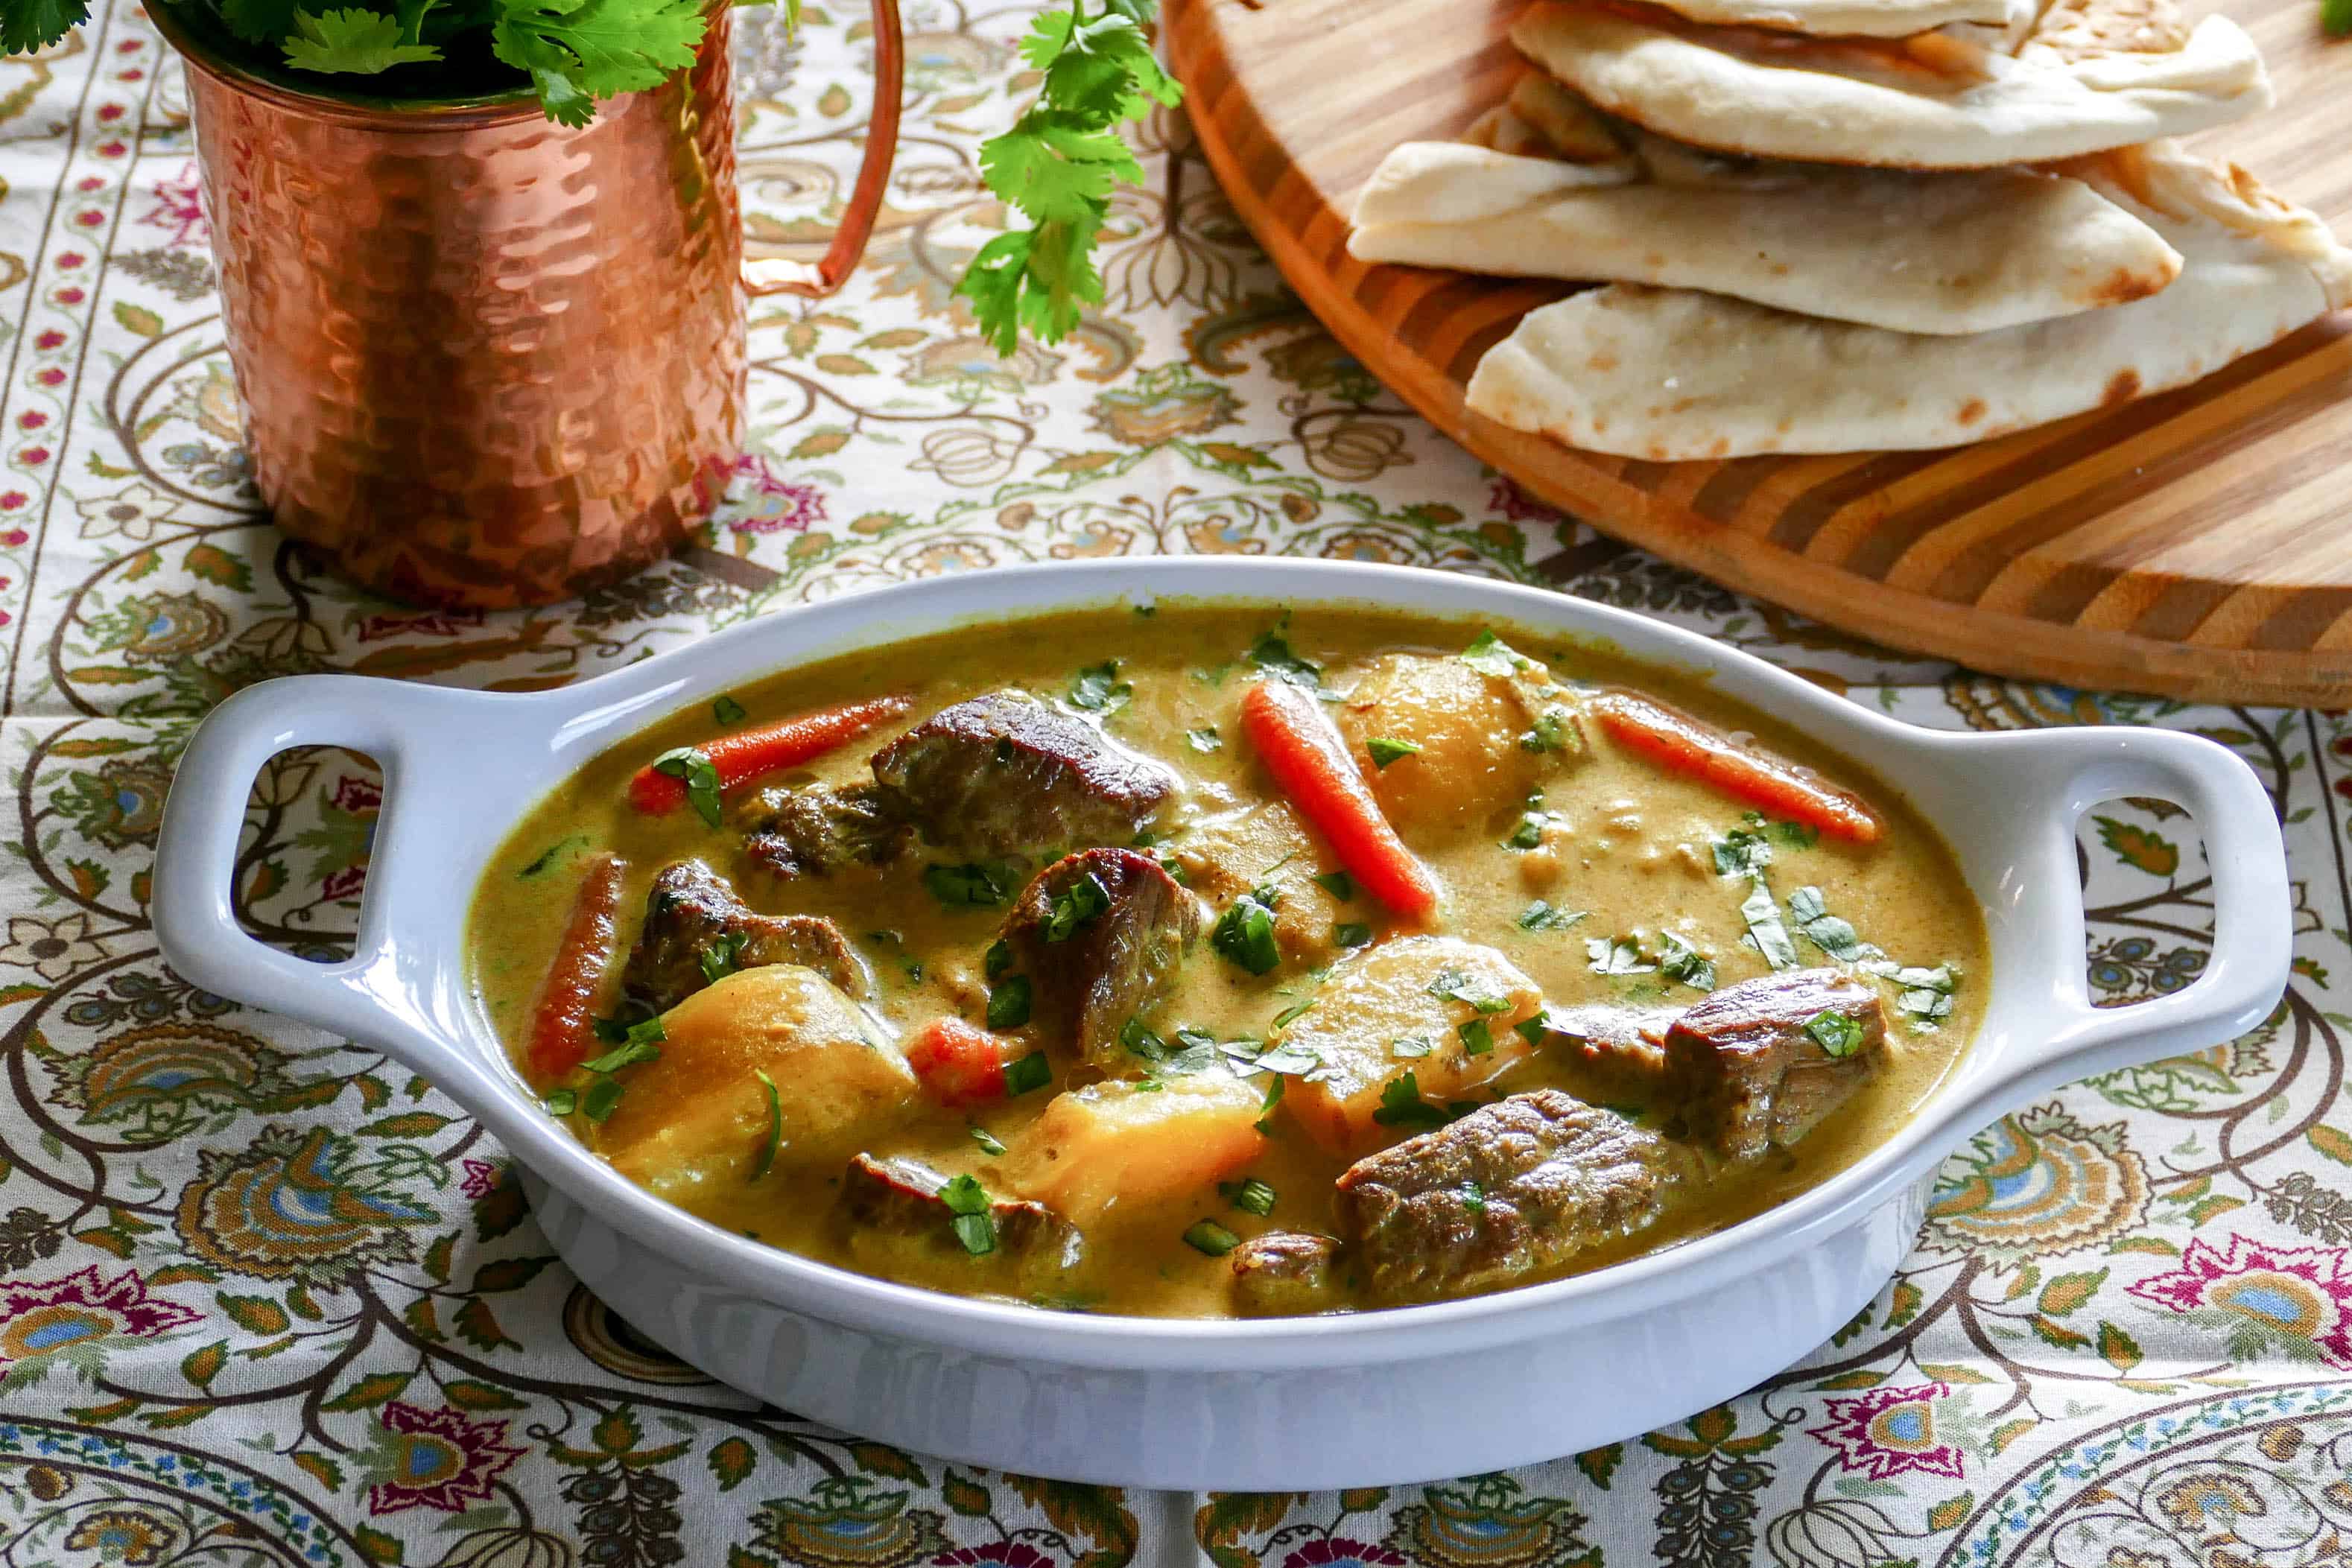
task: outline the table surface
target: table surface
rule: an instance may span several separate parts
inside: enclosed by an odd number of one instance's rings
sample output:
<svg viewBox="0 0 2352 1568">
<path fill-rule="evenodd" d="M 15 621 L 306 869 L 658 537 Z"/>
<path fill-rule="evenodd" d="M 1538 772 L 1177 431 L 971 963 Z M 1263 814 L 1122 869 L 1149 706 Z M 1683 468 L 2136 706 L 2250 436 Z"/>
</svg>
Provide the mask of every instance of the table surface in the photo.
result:
<svg viewBox="0 0 2352 1568">
<path fill-rule="evenodd" d="M 1281 289 L 1169 115 L 1139 131 L 1150 184 L 1118 198 L 1104 308 L 1071 342 L 995 360 L 948 292 L 1000 216 L 973 180 L 973 147 L 1026 96 L 1011 48 L 1026 12 L 910 6 L 908 133 L 872 257 L 839 299 L 763 308 L 755 320 L 751 452 L 708 537 L 679 559 L 577 606 L 492 617 L 413 613 L 323 577 L 256 516 L 245 476 L 177 73 L 126 0 L 51 58 L 0 62 L 0 750 L 7 796 L 0 873 L 0 1563 L 809 1564 L 820 1568 L 1216 1562 L 1230 1568 L 1386 1565 L 2046 1563 L 2076 1568 L 2302 1567 L 2352 1534 L 2352 1110 L 2340 1107 L 2352 916 L 2343 857 L 2352 737 L 2335 715 L 2214 708 L 1993 680 L 1865 646 L 1629 551 L 1520 497 L 1395 403 Z M 1643 609 L 1764 654 L 1911 722 L 1952 728 L 2135 722 L 2198 730 L 2238 749 L 2271 786 L 2292 843 L 2298 950 L 2289 1000 L 2262 1030 L 2211 1051 L 2077 1085 L 1986 1131 L 1948 1163 L 1904 1275 L 1800 1370 L 1677 1427 L 1547 1467 L 1436 1485 L 1307 1495 L 1153 1496 L 971 1472 L 760 1409 L 647 1347 L 551 1261 L 501 1151 L 425 1083 L 373 1051 L 191 990 L 159 964 L 144 907 L 158 810 L 178 750 L 206 707 L 278 673 L 341 669 L 508 690 L 584 677 L 756 613 L 911 576 L 1023 560 L 1148 550 L 1308 553 L 1438 564 Z M 854 162 L 868 51 L 849 16 L 813 7 L 799 45 L 756 19 L 745 29 L 746 175 L 763 246 L 802 251 Z M 2158 801 L 2112 802 L 2084 830 L 2092 983 L 2119 1006 L 2188 982 L 2203 962 L 2210 921 L 2195 826 Z M 273 936 L 326 951 L 352 925 L 378 794 L 364 760 L 328 751 L 280 758 L 257 786 L 247 902 Z"/>
</svg>

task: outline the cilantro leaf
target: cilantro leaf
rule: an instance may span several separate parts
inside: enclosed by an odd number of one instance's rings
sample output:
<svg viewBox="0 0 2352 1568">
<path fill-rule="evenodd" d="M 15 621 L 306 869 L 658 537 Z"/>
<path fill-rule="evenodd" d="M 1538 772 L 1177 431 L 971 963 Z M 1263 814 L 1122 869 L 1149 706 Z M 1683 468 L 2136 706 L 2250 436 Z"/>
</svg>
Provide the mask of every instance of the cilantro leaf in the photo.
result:
<svg viewBox="0 0 2352 1568">
<path fill-rule="evenodd" d="M 89 19 L 87 0 L 11 0 L 0 9 L 0 55 L 28 53 L 60 41 L 71 29 Z"/>
<path fill-rule="evenodd" d="M 282 41 L 288 65 L 319 73 L 373 75 L 400 65 L 440 60 L 440 50 L 430 46 L 404 42 L 399 24 L 394 17 L 354 7 L 316 14 L 295 12 L 290 31 Z"/>
<path fill-rule="evenodd" d="M 298 0 L 220 0 L 219 14 L 231 31 L 246 42 L 272 46 L 295 31 Z M 407 36 L 407 41 L 416 41 L 413 34 Z"/>
<path fill-rule="evenodd" d="M 658 87 L 675 71 L 692 64 L 706 26 L 700 0 L 496 0 L 491 48 L 499 60 L 530 74 L 549 118 L 569 125 L 585 124 L 593 115 L 593 99 Z"/>
</svg>

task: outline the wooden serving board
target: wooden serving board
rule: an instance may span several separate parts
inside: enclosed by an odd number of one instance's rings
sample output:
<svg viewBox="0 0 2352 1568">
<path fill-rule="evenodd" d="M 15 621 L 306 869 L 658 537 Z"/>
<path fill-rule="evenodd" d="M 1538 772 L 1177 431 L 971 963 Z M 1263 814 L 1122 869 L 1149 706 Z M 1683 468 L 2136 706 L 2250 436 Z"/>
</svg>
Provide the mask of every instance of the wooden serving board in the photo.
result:
<svg viewBox="0 0 2352 1568">
<path fill-rule="evenodd" d="M 1521 0 L 1169 0 L 1165 29 L 1197 134 L 1230 199 L 1304 300 L 1360 361 L 1437 426 L 1540 498 L 1681 565 L 1860 635 L 2010 675 L 2211 700 L 2352 706 L 2352 311 L 2323 321 L 2190 387 L 1975 446 L 1943 451 L 1664 464 L 1580 452 L 1465 413 L 1464 392 L 1477 360 L 1528 309 L 1561 296 L 1564 287 L 1353 261 L 1344 250 L 1352 196 L 1388 149 L 1410 139 L 1451 139 L 1506 95 L 1520 67 L 1504 35 Z M 2192 147 L 2234 159 L 2352 235 L 2352 47 L 2322 37 L 2316 0 L 2224 0 L 2263 48 L 2281 97 L 2271 113 L 2194 139 Z"/>
</svg>

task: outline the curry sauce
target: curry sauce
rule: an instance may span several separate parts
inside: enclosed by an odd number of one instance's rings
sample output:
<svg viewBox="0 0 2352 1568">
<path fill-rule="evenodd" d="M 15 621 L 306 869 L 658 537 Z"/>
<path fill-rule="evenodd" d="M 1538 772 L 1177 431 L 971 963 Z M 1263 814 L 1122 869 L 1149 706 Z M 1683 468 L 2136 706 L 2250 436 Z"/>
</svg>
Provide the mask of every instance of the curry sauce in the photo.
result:
<svg viewBox="0 0 2352 1568">
<path fill-rule="evenodd" d="M 538 804 L 488 865 L 470 912 L 471 984 L 522 1069 L 589 1146 L 669 1201 L 771 1246 L 906 1283 L 1068 1309 L 1170 1316 L 1358 1309 L 1511 1285 L 1603 1266 L 1736 1223 L 1822 1181 L 1892 1135 L 1951 1070 L 1981 1018 L 1989 950 L 1978 905 L 1937 831 L 1870 772 L 1678 674 L 1512 627 L 1366 611 L 1169 601 L 971 626 L 786 671 L 683 709 L 598 756 Z M 986 713 L 1006 693 L 1045 735 L 1087 732 L 1146 789 L 1068 842 L 1007 826 L 984 855 L 947 848 L 982 830 L 971 800 L 925 821 L 916 783 L 875 783 L 944 716 Z M 1403 915 L 1373 893 L 1252 745 L 1244 698 L 1266 681 L 1310 695 L 1385 823 L 1438 890 L 1433 914 Z M 772 721 L 896 693 L 893 717 L 801 768 L 742 785 L 716 810 L 640 810 L 631 783 L 656 758 Z M 1597 720 L 1608 692 L 1654 699 L 1869 814 L 1869 842 L 1759 809 L 1717 778 L 1669 766 Z M 604 1071 L 533 1071 L 526 1051 L 579 889 L 617 856 L 617 933 L 592 974 Z M 1801 1056 L 1747 1134 L 1717 1135 L 1724 1092 L 1697 1075 L 1708 1017 L 1802 974 L 1813 987 L 1782 1043 Z M 665 916 L 686 896 L 806 922 L 763 969 L 731 938 L 649 1005 L 624 982 L 646 974 L 648 901 Z M 778 859 L 773 821 L 880 798 L 902 817 L 851 824 L 834 860 Z M 949 1092 L 919 1045 L 937 1038 L 998 1041 L 1005 1064 L 982 1092 Z M 1312 1292 L 1252 1302 L 1235 1264 L 1284 1260 L 1271 1236 L 1323 1250 Z M 1064 774 L 1030 775 L 1008 812 L 1048 802 Z M 1478 1260 L 1450 1272 L 1412 1263 L 1442 1247 Z M 1024 764 L 1007 739 L 981 760 Z M 1118 972 L 1063 974 L 1083 956 Z"/>
</svg>

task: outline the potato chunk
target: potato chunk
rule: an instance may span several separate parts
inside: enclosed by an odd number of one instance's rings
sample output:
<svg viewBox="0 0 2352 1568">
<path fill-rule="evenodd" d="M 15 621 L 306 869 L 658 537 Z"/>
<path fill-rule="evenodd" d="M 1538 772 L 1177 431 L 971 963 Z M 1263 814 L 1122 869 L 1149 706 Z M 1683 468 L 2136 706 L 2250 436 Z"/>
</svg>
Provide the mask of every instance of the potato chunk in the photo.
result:
<svg viewBox="0 0 2352 1568">
<path fill-rule="evenodd" d="M 1409 841 L 1438 842 L 1483 827 L 1499 812 L 1520 802 L 1538 786 L 1549 754 L 1521 746 L 1520 739 L 1536 722 L 1525 692 L 1532 685 L 1549 685 L 1539 672 L 1513 679 L 1486 674 L 1458 658 L 1395 653 L 1371 661 L 1366 674 L 1341 704 L 1339 725 L 1388 819 Z M 1376 737 L 1419 747 L 1381 768 L 1372 765 L 1367 743 Z"/>
<path fill-rule="evenodd" d="M 595 1131 L 594 1145 L 624 1174 L 663 1197 L 684 1202 L 698 1187 L 744 1181 L 766 1144 L 771 1124 L 768 1097 L 754 1071 L 765 1071 L 778 1086 L 782 1134 L 777 1166 L 836 1167 L 898 1117 L 917 1092 L 914 1078 L 894 1040 L 824 977 L 800 965 L 776 964 L 737 972 L 685 999 L 662 1016 L 666 1036 L 656 1061 L 621 1071 L 624 1093 L 611 1117 Z"/>
<path fill-rule="evenodd" d="M 1005 1185 L 1017 1195 L 1042 1201 L 1085 1228 L 1122 1208 L 1139 1208 L 1173 1198 L 1238 1172 L 1258 1155 L 1266 1142 L 1255 1124 L 1260 1119 L 1262 1092 L 1221 1071 L 1208 1071 L 1170 1080 L 1155 1091 L 1127 1082 L 1105 1082 L 1060 1094 L 1019 1134 L 999 1168 Z"/>
<path fill-rule="evenodd" d="M 1380 907 L 1365 894 L 1344 905 L 1314 879 L 1319 874 L 1339 869 L 1338 858 L 1287 803 L 1275 799 L 1212 821 L 1169 851 L 1192 889 L 1218 911 L 1259 885 L 1271 885 L 1281 894 L 1274 911 L 1276 940 L 1286 962 L 1311 967 L 1328 962 L 1335 951 L 1334 923 L 1377 918 Z"/>
<path fill-rule="evenodd" d="M 1322 1063 L 1310 1076 L 1289 1082 L 1281 1105 L 1319 1145 L 1336 1155 L 1354 1155 L 1394 1134 L 1374 1120 L 1386 1086 L 1410 1070 L 1423 1099 L 1441 1103 L 1486 1083 L 1534 1049 L 1512 1027 L 1536 1014 L 1543 998 L 1533 981 L 1495 949 L 1448 936 L 1412 936 L 1382 943 L 1337 965 L 1310 1009 L 1283 1031 L 1278 1042 L 1313 1051 Z M 1484 1039 L 1461 1032 L 1474 1019 L 1486 1024 Z M 1407 1054 L 1425 1043 L 1425 1052 Z"/>
</svg>

